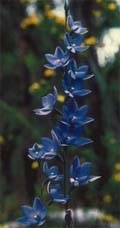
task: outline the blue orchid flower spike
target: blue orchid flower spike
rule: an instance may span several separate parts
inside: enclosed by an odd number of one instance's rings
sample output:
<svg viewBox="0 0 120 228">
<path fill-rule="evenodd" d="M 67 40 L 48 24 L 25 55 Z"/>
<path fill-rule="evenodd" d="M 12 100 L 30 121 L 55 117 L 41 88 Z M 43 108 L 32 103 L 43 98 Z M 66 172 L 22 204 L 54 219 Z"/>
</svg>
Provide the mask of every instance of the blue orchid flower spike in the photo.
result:
<svg viewBox="0 0 120 228">
<path fill-rule="evenodd" d="M 50 180 L 59 181 L 64 178 L 64 175 L 61 175 L 59 172 L 59 170 L 57 166 L 51 166 L 49 169 L 47 162 L 44 162 L 43 167 L 43 171 L 48 178 Z"/>
<path fill-rule="evenodd" d="M 73 160 L 71 165 L 70 168 L 70 181 L 71 185 L 75 186 L 84 185 L 94 181 L 100 178 L 100 176 L 93 176 L 90 174 L 91 170 L 91 164 L 90 162 L 86 162 L 82 164 L 80 164 L 80 161 L 78 156 L 76 156 Z"/>
<path fill-rule="evenodd" d="M 70 196 L 68 195 L 64 195 L 66 194 L 61 193 L 61 185 L 59 183 L 55 183 L 49 182 L 47 188 L 47 190 L 53 201 L 53 202 L 62 204 L 66 204 L 70 199 Z"/>
<path fill-rule="evenodd" d="M 85 46 L 83 43 L 83 37 L 82 37 L 78 35 L 71 36 L 69 33 L 66 33 L 64 39 L 64 41 L 68 50 L 73 53 L 86 51 L 88 48 L 88 46 Z"/>
<path fill-rule="evenodd" d="M 30 226 L 28 225 L 33 225 L 42 226 L 45 222 L 47 213 L 47 209 L 43 204 L 40 199 L 36 197 L 34 200 L 33 205 L 33 207 L 28 206 L 26 205 L 22 206 L 23 213 L 23 217 L 18 218 L 17 221 L 23 225 Z"/>
<path fill-rule="evenodd" d="M 77 34 L 79 34 L 83 35 L 87 33 L 88 32 L 87 28 L 82 27 L 82 26 L 80 21 L 73 21 L 73 19 L 71 15 L 69 15 L 67 19 L 67 23 L 71 31 Z"/>
<path fill-rule="evenodd" d="M 59 67 L 64 67 L 68 64 L 69 60 L 69 52 L 66 51 L 65 53 L 61 48 L 62 47 L 57 47 L 55 50 L 55 51 L 54 55 L 50 54 L 45 54 L 45 56 L 49 63 L 45 65 L 46 68 L 55 69 Z"/>
<path fill-rule="evenodd" d="M 34 111 L 36 115 L 47 115 L 52 112 L 55 104 L 57 100 L 57 90 L 55 86 L 54 87 L 54 91 L 53 93 L 49 93 L 49 94 L 43 97 L 42 98 L 42 102 L 43 108 L 39 109 L 32 110 Z"/>
</svg>

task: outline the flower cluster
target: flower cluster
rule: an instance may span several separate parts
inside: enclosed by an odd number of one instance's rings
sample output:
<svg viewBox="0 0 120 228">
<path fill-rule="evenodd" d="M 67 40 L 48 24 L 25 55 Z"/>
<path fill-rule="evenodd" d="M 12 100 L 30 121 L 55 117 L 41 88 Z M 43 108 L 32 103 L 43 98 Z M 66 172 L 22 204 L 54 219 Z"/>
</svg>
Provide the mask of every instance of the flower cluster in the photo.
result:
<svg viewBox="0 0 120 228">
<path fill-rule="evenodd" d="M 86 145 L 92 142 L 92 140 L 88 138 L 84 137 L 84 125 L 85 125 L 93 121 L 94 118 L 88 117 L 88 106 L 86 105 L 79 107 L 76 101 L 76 97 L 82 97 L 88 95 L 91 91 L 85 88 L 85 81 L 94 76 L 88 74 L 88 65 L 77 66 L 74 56 L 78 53 L 85 51 L 89 47 L 84 45 L 84 35 L 87 31 L 87 29 L 83 27 L 79 21 L 74 22 L 72 17 L 70 14 L 67 19 L 67 23 L 70 31 L 65 33 L 64 43 L 66 47 L 65 51 L 60 47 L 56 47 L 54 54 L 45 54 L 48 63 L 44 66 L 49 69 L 63 68 L 64 72 L 62 83 L 64 92 L 67 96 L 67 102 L 63 106 L 62 113 L 59 110 L 60 118 L 55 127 L 51 131 L 51 138 L 46 137 L 42 137 L 40 143 L 35 143 L 28 151 L 28 155 L 31 159 L 36 160 L 42 160 L 43 166 L 43 172 L 46 177 L 47 190 L 52 202 L 68 205 L 68 203 L 71 199 L 70 192 L 72 188 L 78 186 L 85 185 L 99 178 L 99 176 L 95 176 L 91 174 L 91 162 L 86 162 L 82 164 L 80 162 L 79 156 L 75 156 L 71 162 L 70 167 L 66 170 L 67 159 L 66 158 L 68 151 L 65 149 L 70 146 L 79 147 Z M 38 198 L 35 198 L 33 205 L 33 207 L 25 206 L 22 207 L 24 216 L 18 219 L 19 222 L 26 225 L 35 224 L 41 226 L 45 221 L 46 216 L 47 212 L 46 206 L 44 206 Z M 50 93 L 42 98 L 42 108 L 34 110 L 35 114 L 40 116 L 44 115 L 48 115 L 54 111 L 58 95 L 55 85 L 53 93 Z M 58 157 L 61 161 L 64 167 L 62 173 L 57 165 L 50 166 L 49 161 L 56 157 Z M 67 184 L 67 190 L 65 189 Z M 68 207 L 66 211 L 67 214 Z"/>
</svg>

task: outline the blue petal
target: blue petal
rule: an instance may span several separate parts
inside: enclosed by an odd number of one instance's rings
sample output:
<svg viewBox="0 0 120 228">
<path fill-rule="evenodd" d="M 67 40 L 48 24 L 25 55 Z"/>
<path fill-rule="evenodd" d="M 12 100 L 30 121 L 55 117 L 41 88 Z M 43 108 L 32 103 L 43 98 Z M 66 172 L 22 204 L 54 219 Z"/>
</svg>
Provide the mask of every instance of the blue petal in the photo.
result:
<svg viewBox="0 0 120 228">
<path fill-rule="evenodd" d="M 48 109 L 45 107 L 40 109 L 36 109 L 32 110 L 34 111 L 36 115 L 47 115 L 51 113 L 52 111 L 52 109 Z"/>
<path fill-rule="evenodd" d="M 57 67 L 56 63 L 55 65 L 50 64 L 46 64 L 43 66 L 49 69 L 56 69 Z"/>
<path fill-rule="evenodd" d="M 76 51 L 81 52 L 85 51 L 90 47 L 88 46 L 79 46 L 81 47 L 77 46 L 76 45 L 76 49 L 75 47 Z"/>
<path fill-rule="evenodd" d="M 55 54 L 56 58 L 60 59 L 63 58 L 65 53 L 63 51 L 60 47 L 57 47 L 55 51 Z"/>
<path fill-rule="evenodd" d="M 64 37 L 64 41 L 67 47 L 68 46 L 70 45 L 70 37 L 68 33 L 66 32 Z"/>
<path fill-rule="evenodd" d="M 51 130 L 51 133 L 53 140 L 55 150 L 56 152 L 59 147 L 60 145 L 60 142 L 54 130 Z"/>
<path fill-rule="evenodd" d="M 81 66 L 77 69 L 81 72 L 84 72 L 86 74 L 88 71 L 88 65 L 84 65 L 82 66 Z"/>
<path fill-rule="evenodd" d="M 76 110 L 75 115 L 79 115 L 81 118 L 81 116 L 85 116 L 87 114 L 88 110 L 88 106 L 86 105 L 84 105 L 82 106 Z"/>
<path fill-rule="evenodd" d="M 54 90 L 54 94 L 55 102 L 57 100 L 58 92 L 57 93 L 57 89 L 54 85 L 53 90 Z"/>
<path fill-rule="evenodd" d="M 53 65 L 56 63 L 56 57 L 54 55 L 50 54 L 45 54 L 45 56 L 49 63 Z"/>
<path fill-rule="evenodd" d="M 43 167 L 43 171 L 46 175 L 47 174 L 49 169 L 48 166 L 47 162 L 44 162 Z"/>
<path fill-rule="evenodd" d="M 52 93 L 51 93 L 43 97 L 42 98 L 42 103 L 44 107 L 49 108 L 53 107 L 54 103 L 55 103 L 55 99 Z"/>
<path fill-rule="evenodd" d="M 41 226 L 45 223 L 45 219 L 41 220 L 40 220 L 37 225 L 37 226 Z"/>
<path fill-rule="evenodd" d="M 76 171 L 80 165 L 80 161 L 78 156 L 77 156 L 73 159 L 72 164 L 70 167 L 70 177 L 73 177 L 73 179 L 76 175 Z"/>
<path fill-rule="evenodd" d="M 24 205 L 20 207 L 22 208 L 22 209 L 25 216 L 25 217 L 29 218 L 33 218 L 35 213 L 34 209 L 32 207 L 25 205 Z"/>
<path fill-rule="evenodd" d="M 44 153 L 42 157 L 42 159 L 49 160 L 53 159 L 56 155 L 57 157 L 57 153 L 55 152 L 45 152 L 44 150 Z"/>
<path fill-rule="evenodd" d="M 89 181 L 90 182 L 92 182 L 102 177 L 100 176 L 90 176 Z"/>
<path fill-rule="evenodd" d="M 68 202 L 69 199 L 70 201 L 70 197 L 68 195 L 64 196 L 64 194 L 57 194 L 59 195 L 55 194 L 57 195 L 53 197 L 53 200 L 54 202 L 64 204 Z"/>
<path fill-rule="evenodd" d="M 73 26 L 73 20 L 71 15 L 69 15 L 67 19 L 67 23 L 70 28 Z"/>
<path fill-rule="evenodd" d="M 25 217 L 21 217 L 16 220 L 23 225 L 28 225 L 26 226 L 32 225 L 37 223 L 38 222 L 34 219 L 30 219 Z"/>
<path fill-rule="evenodd" d="M 34 200 L 33 205 L 33 207 L 36 212 L 39 216 L 42 221 L 46 216 L 47 212 L 47 208 L 46 208 L 38 197 L 37 196 Z"/>
<path fill-rule="evenodd" d="M 93 77 L 94 75 L 93 73 L 92 75 L 88 75 L 83 78 L 83 80 L 87 80 Z"/>
<path fill-rule="evenodd" d="M 80 167 L 80 169 L 79 167 L 77 171 L 79 176 L 79 174 L 82 176 L 89 176 L 91 169 L 91 163 L 90 162 L 87 162 L 83 163 Z"/>
<path fill-rule="evenodd" d="M 75 90 L 72 92 L 74 96 L 83 96 L 87 95 L 91 93 L 91 90 L 83 89 L 79 90 Z"/>
<path fill-rule="evenodd" d="M 80 139 L 76 139 L 73 143 L 73 145 L 77 146 L 81 146 L 80 147 L 88 144 L 94 142 L 92 140 L 87 138 L 81 137 Z"/>
</svg>

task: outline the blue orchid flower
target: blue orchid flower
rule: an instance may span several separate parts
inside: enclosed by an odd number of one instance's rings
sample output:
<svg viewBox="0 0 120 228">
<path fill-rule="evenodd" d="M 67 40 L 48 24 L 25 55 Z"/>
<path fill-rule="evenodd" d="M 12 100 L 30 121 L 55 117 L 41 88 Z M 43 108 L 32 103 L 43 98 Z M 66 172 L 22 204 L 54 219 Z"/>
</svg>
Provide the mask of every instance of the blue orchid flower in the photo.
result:
<svg viewBox="0 0 120 228">
<path fill-rule="evenodd" d="M 73 19 L 71 15 L 69 15 L 67 19 L 67 23 L 71 31 L 77 34 L 81 34 L 82 35 L 88 32 L 89 31 L 85 28 L 83 28 L 80 21 L 73 21 Z"/>
<path fill-rule="evenodd" d="M 67 77 L 70 77 L 74 79 L 79 79 L 86 80 L 91 78 L 95 75 L 91 74 L 93 75 L 88 75 L 88 65 L 85 65 L 77 67 L 77 64 L 75 60 L 73 59 L 72 58 L 67 66 L 68 71 L 67 72 L 69 76 Z"/>
<path fill-rule="evenodd" d="M 28 151 L 29 152 L 28 157 L 34 160 L 38 160 L 42 158 L 43 154 L 42 150 L 41 152 L 42 145 L 36 143 L 32 146 L 34 147 L 29 148 Z"/>
<path fill-rule="evenodd" d="M 80 147 L 92 142 L 93 142 L 92 140 L 81 136 L 83 132 L 83 126 L 77 126 L 71 125 L 67 123 L 63 122 L 59 122 L 55 129 L 54 130 L 59 140 L 60 140 L 61 146 L 70 146 L 68 145 Z"/>
<path fill-rule="evenodd" d="M 70 96 L 71 97 L 77 96 L 79 97 L 87 95 L 92 92 L 90 91 L 92 90 L 84 89 L 84 80 L 81 78 L 73 78 L 73 73 L 71 76 L 71 71 L 69 71 L 64 74 L 64 79 L 62 81 L 63 86 L 64 90 L 64 92 Z"/>
<path fill-rule="evenodd" d="M 57 91 L 57 90 L 55 86 L 54 87 L 54 91 L 53 93 L 49 93 L 49 94 L 43 97 L 42 98 L 42 102 L 43 108 L 39 109 L 32 110 L 34 111 L 36 115 L 47 115 L 52 112 L 55 104 L 57 100 L 57 94 L 58 96 Z"/>
<path fill-rule="evenodd" d="M 42 226 L 45 222 L 46 217 L 47 213 L 47 209 L 43 204 L 40 199 L 36 197 L 34 200 L 33 205 L 33 207 L 28 206 L 26 205 L 22 206 L 23 213 L 23 217 L 18 218 L 17 221 L 23 225 L 28 225 L 26 226 L 33 225 Z"/>
<path fill-rule="evenodd" d="M 69 33 L 66 33 L 64 39 L 64 41 L 68 50 L 73 53 L 80 52 L 82 52 L 88 49 L 88 46 L 83 45 L 83 37 L 82 37 L 78 35 L 71 36 Z"/>
<path fill-rule="evenodd" d="M 40 160 L 38 159 L 50 160 L 54 158 L 54 157 L 58 155 L 57 154 L 59 148 L 59 144 L 60 144 L 58 139 L 54 132 L 52 131 L 51 130 L 52 138 L 52 139 L 46 137 L 42 137 L 41 139 L 41 143 L 40 145 L 36 143 L 34 144 L 32 148 L 29 148 L 29 152 L 28 156 L 32 159 L 34 160 L 36 159 Z"/>
<path fill-rule="evenodd" d="M 89 123 L 93 121 L 94 119 L 90 117 L 87 117 L 88 110 L 88 106 L 86 105 L 82 105 L 84 106 L 78 107 L 78 106 L 74 99 L 70 98 L 67 102 L 66 105 L 63 106 L 62 118 L 62 122 L 67 122 L 65 123 L 73 124 L 78 126 L 80 125 L 84 125 Z"/>
<path fill-rule="evenodd" d="M 43 171 L 48 178 L 50 180 L 59 181 L 64 178 L 64 175 L 61 175 L 59 172 L 59 170 L 57 166 L 53 166 L 49 168 L 47 162 L 44 162 L 43 167 Z"/>
<path fill-rule="evenodd" d="M 100 178 L 100 176 L 93 176 L 90 174 L 91 170 L 91 164 L 90 162 L 86 162 L 82 164 L 80 164 L 80 161 L 78 156 L 76 156 L 73 160 L 71 165 L 70 168 L 70 181 L 71 185 L 75 186 L 84 185 L 94 181 Z"/>
<path fill-rule="evenodd" d="M 65 204 L 70 200 L 70 196 L 68 195 L 64 195 L 66 194 L 61 193 L 61 185 L 59 183 L 55 183 L 49 182 L 47 188 L 48 193 L 52 198 L 53 202 L 64 204 Z"/>
<path fill-rule="evenodd" d="M 62 47 L 57 47 L 55 50 L 55 51 L 54 55 L 50 54 L 45 54 L 46 59 L 48 60 L 49 64 L 46 64 L 45 66 L 46 68 L 55 69 L 59 67 L 64 67 L 68 64 L 69 60 L 69 53 L 68 51 L 64 52 L 61 48 Z"/>
</svg>

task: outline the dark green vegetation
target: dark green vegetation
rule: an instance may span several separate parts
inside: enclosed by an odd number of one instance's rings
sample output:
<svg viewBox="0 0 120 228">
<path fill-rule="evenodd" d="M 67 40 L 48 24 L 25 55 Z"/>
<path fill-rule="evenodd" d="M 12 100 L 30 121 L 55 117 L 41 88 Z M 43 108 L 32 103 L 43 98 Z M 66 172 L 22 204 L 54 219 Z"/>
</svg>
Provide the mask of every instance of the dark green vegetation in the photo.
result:
<svg viewBox="0 0 120 228">
<path fill-rule="evenodd" d="M 1 222 L 13 220 L 20 214 L 20 205 L 28 201 L 32 202 L 35 195 L 41 195 L 41 182 L 43 178 L 40 168 L 36 169 L 37 164 L 33 164 L 27 157 L 28 148 L 35 142 L 39 142 L 41 135 L 47 136 L 55 121 L 54 115 L 45 119 L 36 117 L 32 110 L 40 106 L 40 98 L 47 93 L 51 91 L 55 83 L 60 94 L 64 92 L 61 89 L 61 80 L 62 74 L 58 69 L 56 74 L 50 71 L 45 72 L 43 65 L 45 61 L 44 53 L 53 53 L 56 45 L 61 45 L 64 32 L 64 20 L 54 15 L 48 4 L 51 4 L 51 8 L 55 6 L 48 0 L 44 1 L 40 0 L 36 1 L 36 10 L 35 14 L 28 18 L 25 9 L 29 4 L 30 1 L 19 0 L 1 0 L 0 5 L 0 17 L 1 43 L 0 47 L 2 55 L 1 56 L 0 91 L 1 95 L 0 102 L 0 150 L 1 154 L 0 175 L 1 182 L 0 216 Z M 89 50 L 83 56 L 79 64 L 86 63 L 90 66 L 90 72 L 95 73 L 95 78 L 89 81 L 88 86 L 93 92 L 86 102 L 90 103 L 90 112 L 92 117 L 95 118 L 95 122 L 91 124 L 90 131 L 87 127 L 87 133 L 95 142 L 77 153 L 81 153 L 81 161 L 89 160 L 96 164 L 94 174 L 102 176 L 101 180 L 91 185 L 77 189 L 74 196 L 75 200 L 73 207 L 97 207 L 105 210 L 106 213 L 114 216 L 119 219 L 120 211 L 120 157 L 119 153 L 120 117 L 120 111 L 119 107 L 120 99 L 120 77 L 120 53 L 116 54 L 114 61 L 100 67 L 97 60 L 95 49 L 96 44 L 101 48 L 105 45 L 101 42 L 103 34 L 110 28 L 117 27 L 120 25 L 120 15 L 119 10 L 114 1 L 91 0 L 81 1 L 75 0 L 71 2 L 70 9 L 75 19 L 79 19 L 85 24 L 89 31 L 87 36 L 92 39 L 85 40 L 90 46 Z M 47 200 L 47 195 L 45 190 L 43 191 L 44 200 Z M 57 204 L 56 207 L 50 206 L 52 210 L 58 210 Z M 70 155 L 74 153 L 70 148 Z"/>
</svg>

